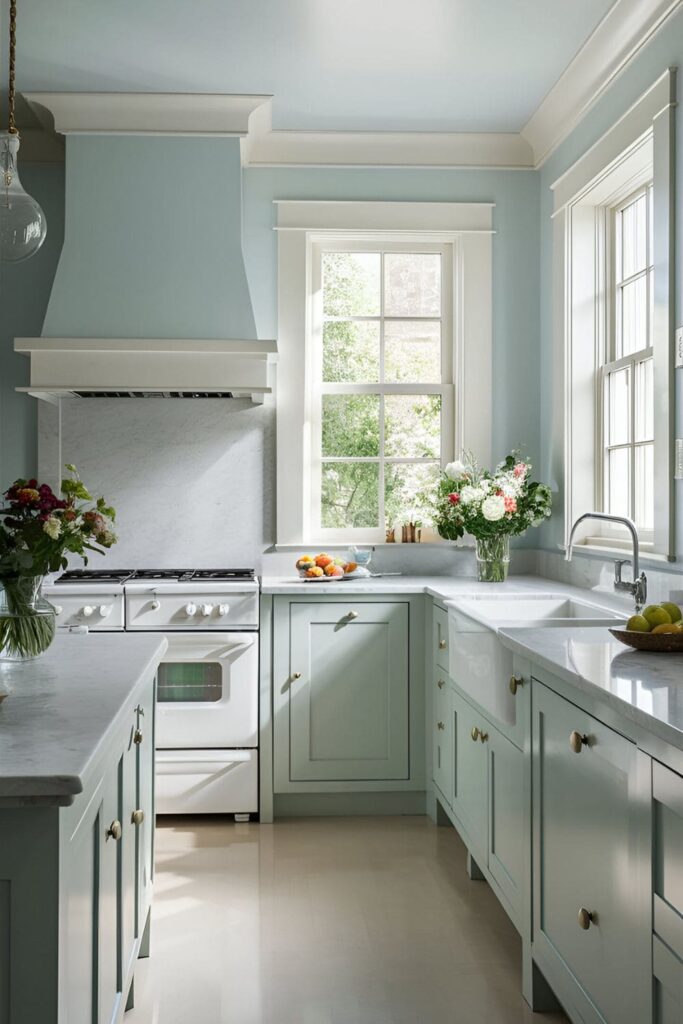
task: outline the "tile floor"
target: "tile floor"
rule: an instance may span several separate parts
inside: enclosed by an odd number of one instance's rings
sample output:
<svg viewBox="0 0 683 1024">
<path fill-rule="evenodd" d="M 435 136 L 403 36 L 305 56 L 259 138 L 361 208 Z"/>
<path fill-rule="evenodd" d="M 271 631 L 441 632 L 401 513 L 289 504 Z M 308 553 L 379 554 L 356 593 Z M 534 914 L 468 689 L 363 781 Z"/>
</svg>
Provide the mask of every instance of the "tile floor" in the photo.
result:
<svg viewBox="0 0 683 1024">
<path fill-rule="evenodd" d="M 425 817 L 292 819 L 268 827 L 213 819 L 160 819 L 157 835 L 157 869 L 151 959 L 138 962 L 134 1009 L 125 1016 L 126 1024 L 466 1024 L 567 1024 L 565 1016 L 532 1014 L 521 997 L 521 954 L 519 938 L 485 882 L 470 882 L 465 871 L 465 850 L 453 829 L 436 827 Z"/>
</svg>

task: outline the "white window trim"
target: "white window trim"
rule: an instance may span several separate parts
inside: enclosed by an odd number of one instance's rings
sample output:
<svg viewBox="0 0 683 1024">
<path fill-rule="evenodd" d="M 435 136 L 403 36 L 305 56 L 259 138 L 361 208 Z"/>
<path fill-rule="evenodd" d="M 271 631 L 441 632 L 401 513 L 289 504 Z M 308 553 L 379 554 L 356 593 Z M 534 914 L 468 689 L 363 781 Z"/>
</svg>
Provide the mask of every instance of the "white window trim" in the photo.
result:
<svg viewBox="0 0 683 1024">
<path fill-rule="evenodd" d="M 601 509 L 602 497 L 596 463 L 601 431 L 596 385 L 609 327 L 604 291 L 609 256 L 605 245 L 607 208 L 651 176 L 654 181 L 654 258 L 655 302 L 653 331 L 655 406 L 655 526 L 653 538 L 641 542 L 642 554 L 671 561 L 675 559 L 674 474 L 673 432 L 675 423 L 673 357 L 674 303 L 674 147 L 675 72 L 670 68 L 600 140 L 552 186 L 554 193 L 554 250 L 553 255 L 554 327 L 558 416 L 555 423 L 564 438 L 563 459 L 565 547 L 572 524 L 581 513 Z M 621 535 L 597 530 L 590 523 L 591 534 L 578 542 L 600 553 L 621 552 Z"/>
<path fill-rule="evenodd" d="M 337 237 L 395 242 L 435 242 L 453 247 L 452 380 L 443 380 L 453 393 L 453 439 L 444 450 L 471 449 L 484 464 L 491 461 L 492 390 L 492 234 L 493 203 L 427 203 L 276 200 L 278 243 L 278 344 L 279 356 L 277 390 L 277 546 L 288 546 L 316 542 L 311 523 L 311 477 L 312 411 L 309 406 L 311 362 L 306 347 L 311 334 L 313 246 L 317 241 Z M 331 546 L 335 539 L 325 530 L 325 538 Z M 368 537 L 368 543 L 376 543 L 376 537 Z"/>
</svg>

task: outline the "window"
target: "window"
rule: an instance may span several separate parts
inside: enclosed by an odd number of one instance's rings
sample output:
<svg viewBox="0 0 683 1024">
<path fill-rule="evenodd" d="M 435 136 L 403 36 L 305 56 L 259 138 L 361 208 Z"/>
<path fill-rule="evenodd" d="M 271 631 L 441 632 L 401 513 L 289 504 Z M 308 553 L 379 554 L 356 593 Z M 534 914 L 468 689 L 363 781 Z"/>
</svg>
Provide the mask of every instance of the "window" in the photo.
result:
<svg viewBox="0 0 683 1024">
<path fill-rule="evenodd" d="M 430 245 L 380 245 L 331 243 L 315 245 L 313 253 L 313 285 L 314 309 L 311 341 L 312 393 L 311 409 L 312 431 L 311 464 L 313 529 L 316 535 L 350 539 L 356 536 L 384 538 L 385 530 L 408 520 L 428 517 L 428 503 L 442 463 L 453 457 L 453 434 L 450 397 L 451 361 L 451 262 L 448 247 Z"/>
<path fill-rule="evenodd" d="M 278 264 L 277 465 L 277 547 L 295 548 L 384 542 L 387 528 L 416 515 L 423 521 L 423 540 L 438 539 L 429 529 L 425 499 L 440 468 L 460 448 L 472 449 L 483 464 L 490 462 L 492 415 L 492 265 L 493 203 L 463 203 L 277 200 Z"/>
<path fill-rule="evenodd" d="M 554 380 L 563 382 L 564 394 L 554 393 L 558 410 L 563 396 L 564 431 L 558 417 L 552 425 L 555 437 L 563 442 L 563 452 L 552 451 L 556 466 L 564 463 L 564 536 L 566 545 L 571 527 L 580 514 L 596 510 L 632 518 L 637 524 L 642 554 L 669 560 L 675 559 L 674 456 L 674 374 L 672 354 L 674 318 L 673 149 L 675 122 L 674 76 L 667 70 L 611 129 L 554 183 L 554 295 L 556 351 L 564 356 Z M 601 549 L 611 553 L 631 546 L 624 527 L 591 521 L 579 542 L 599 555 Z"/>
<path fill-rule="evenodd" d="M 602 483 L 603 509 L 613 514 L 628 516 L 636 522 L 643 540 L 651 540 L 654 522 L 654 369 L 653 346 L 654 263 L 652 226 L 653 186 L 650 182 L 609 211 L 613 245 L 609 319 L 611 328 L 606 353 L 608 361 L 602 366 L 603 432 Z"/>
</svg>

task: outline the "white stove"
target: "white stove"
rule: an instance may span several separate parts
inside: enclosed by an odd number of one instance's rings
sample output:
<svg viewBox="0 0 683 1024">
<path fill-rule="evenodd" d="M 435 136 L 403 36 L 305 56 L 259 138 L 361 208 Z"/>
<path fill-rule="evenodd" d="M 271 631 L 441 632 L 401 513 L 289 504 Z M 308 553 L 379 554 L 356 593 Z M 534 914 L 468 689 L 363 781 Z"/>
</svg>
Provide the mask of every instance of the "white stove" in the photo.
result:
<svg viewBox="0 0 683 1024">
<path fill-rule="evenodd" d="M 165 634 L 169 647 L 159 667 L 157 684 L 156 771 L 156 801 L 158 813 L 234 813 L 240 820 L 258 811 L 258 659 L 259 585 L 253 570 L 68 570 L 45 591 L 58 613 L 58 626 L 83 631 L 151 631 Z"/>
</svg>

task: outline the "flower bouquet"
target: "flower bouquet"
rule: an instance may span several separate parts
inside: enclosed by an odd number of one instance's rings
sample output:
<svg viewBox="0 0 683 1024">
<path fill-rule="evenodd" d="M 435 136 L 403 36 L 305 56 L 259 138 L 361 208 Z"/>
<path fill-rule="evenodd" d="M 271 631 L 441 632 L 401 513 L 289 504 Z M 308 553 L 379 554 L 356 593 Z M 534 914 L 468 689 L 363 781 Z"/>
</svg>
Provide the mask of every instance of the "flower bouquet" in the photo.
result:
<svg viewBox="0 0 683 1024">
<path fill-rule="evenodd" d="M 485 582 L 502 582 L 506 579 L 509 563 L 509 537 L 524 533 L 527 528 L 540 525 L 551 514 L 552 496 L 548 486 L 530 480 L 531 464 L 520 459 L 517 452 L 512 452 L 493 471 L 481 470 L 471 453 L 464 453 L 460 459 L 447 465 L 441 477 L 434 503 L 434 521 L 440 535 L 449 540 L 457 540 L 466 532 L 475 537 L 477 545 L 478 578 Z"/>
<path fill-rule="evenodd" d="M 48 648 L 55 635 L 55 609 L 41 594 L 44 574 L 66 568 L 69 554 L 79 554 L 87 565 L 87 550 L 102 553 L 117 541 L 111 526 L 115 513 L 102 497 L 94 500 L 78 477 L 74 466 L 66 465 L 72 477 L 62 480 L 61 491 L 63 497 L 57 497 L 48 484 L 40 484 L 34 479 L 16 481 L 4 494 L 5 504 L 0 510 L 0 658 L 8 660 L 24 660 L 36 657 Z"/>
</svg>

